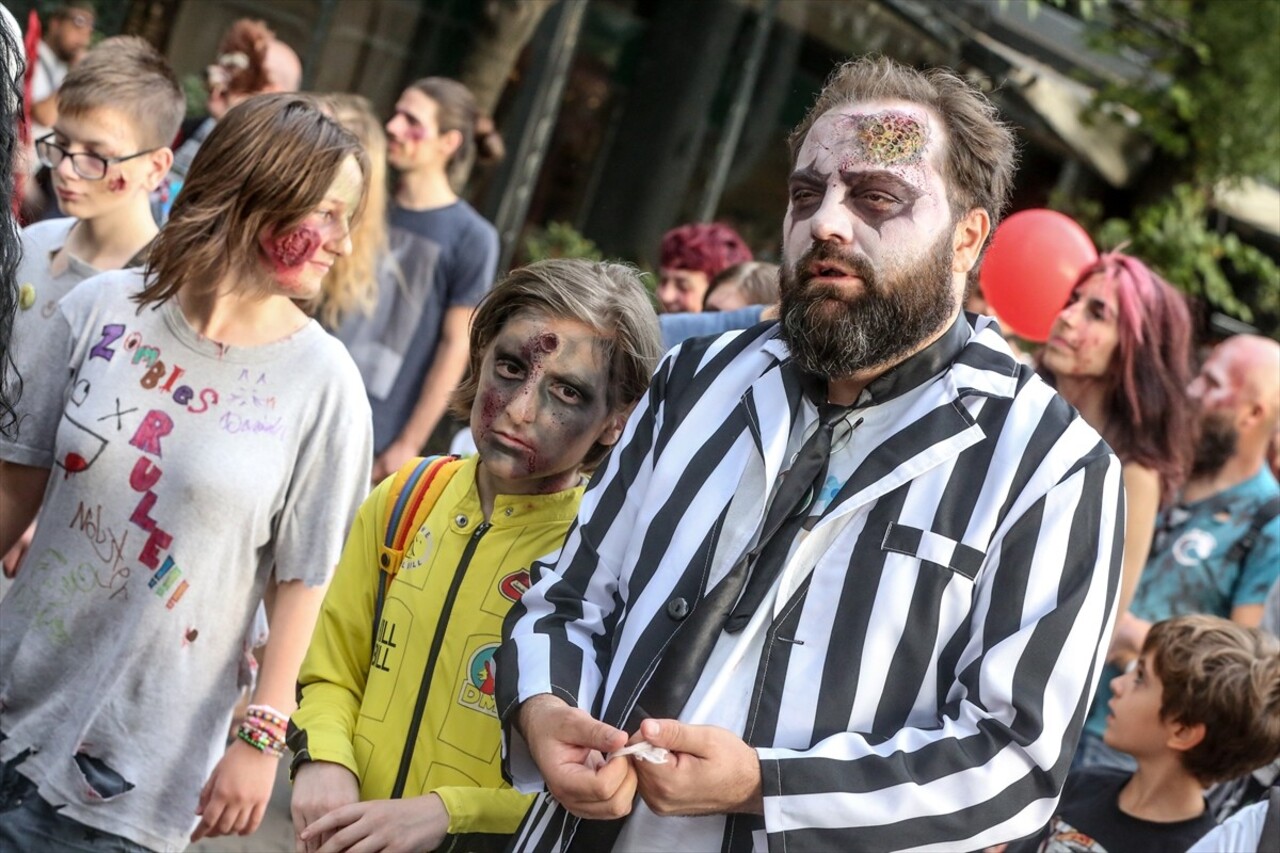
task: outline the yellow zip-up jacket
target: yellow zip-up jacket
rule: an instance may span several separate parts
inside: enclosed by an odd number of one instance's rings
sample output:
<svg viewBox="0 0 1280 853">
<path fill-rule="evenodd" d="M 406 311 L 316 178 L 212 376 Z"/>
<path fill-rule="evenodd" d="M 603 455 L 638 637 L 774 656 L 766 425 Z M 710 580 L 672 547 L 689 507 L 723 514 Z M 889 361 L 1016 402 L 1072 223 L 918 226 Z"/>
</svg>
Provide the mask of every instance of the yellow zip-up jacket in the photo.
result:
<svg viewBox="0 0 1280 853">
<path fill-rule="evenodd" d="M 372 626 L 390 478 L 378 486 L 362 505 L 353 524 L 299 675 L 300 706 L 292 718 L 291 744 L 300 758 L 343 764 L 359 778 L 361 800 L 390 798 L 402 761 L 409 761 L 402 797 L 438 793 L 450 813 L 449 834 L 514 832 L 533 798 L 512 790 L 500 774 L 500 726 L 495 707 L 493 658 L 508 609 L 528 587 L 530 562 L 559 550 L 584 492 L 581 486 L 549 495 L 497 496 L 490 521 L 484 522 L 476 486 L 476 457 L 469 458 L 447 484 L 425 521 L 407 542 L 400 570 L 388 589 L 376 642 Z M 412 728 L 417 728 L 410 759 L 404 756 Z"/>
</svg>

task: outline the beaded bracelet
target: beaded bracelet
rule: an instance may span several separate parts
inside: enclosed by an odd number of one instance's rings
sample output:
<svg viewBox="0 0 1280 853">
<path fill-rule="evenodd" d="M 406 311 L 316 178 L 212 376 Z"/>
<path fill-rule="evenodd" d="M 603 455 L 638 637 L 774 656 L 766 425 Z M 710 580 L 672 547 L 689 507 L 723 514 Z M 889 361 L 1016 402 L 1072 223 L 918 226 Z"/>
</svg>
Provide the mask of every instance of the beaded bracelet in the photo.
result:
<svg viewBox="0 0 1280 853">
<path fill-rule="evenodd" d="M 254 705 L 248 706 L 245 717 L 237 730 L 237 736 L 243 741 L 263 752 L 278 756 L 284 753 L 288 718 L 270 705 Z"/>
<path fill-rule="evenodd" d="M 266 705 L 249 705 L 246 714 L 250 719 L 257 719 L 273 727 L 283 730 L 287 728 L 288 717 L 270 706 Z"/>
<path fill-rule="evenodd" d="M 283 754 L 285 747 L 284 741 L 261 729 L 253 728 L 246 721 L 240 725 L 237 731 L 237 737 L 259 751 L 279 757 Z"/>
</svg>

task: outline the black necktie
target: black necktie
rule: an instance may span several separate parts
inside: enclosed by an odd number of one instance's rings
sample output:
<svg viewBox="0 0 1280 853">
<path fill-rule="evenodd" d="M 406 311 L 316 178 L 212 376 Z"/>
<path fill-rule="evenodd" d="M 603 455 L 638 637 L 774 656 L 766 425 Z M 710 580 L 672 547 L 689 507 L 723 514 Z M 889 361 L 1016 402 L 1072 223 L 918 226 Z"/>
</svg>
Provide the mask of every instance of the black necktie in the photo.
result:
<svg viewBox="0 0 1280 853">
<path fill-rule="evenodd" d="M 819 427 L 801 448 L 789 470 L 785 472 L 766 513 L 761 536 L 755 548 L 751 549 L 700 602 L 682 625 L 641 694 L 626 729 L 634 730 L 645 717 L 674 718 L 680 714 L 701 674 L 722 629 L 735 634 L 747 624 L 781 571 L 795 536 L 803 524 L 825 481 L 835 427 L 848 409 L 824 404 L 819 409 Z"/>
</svg>

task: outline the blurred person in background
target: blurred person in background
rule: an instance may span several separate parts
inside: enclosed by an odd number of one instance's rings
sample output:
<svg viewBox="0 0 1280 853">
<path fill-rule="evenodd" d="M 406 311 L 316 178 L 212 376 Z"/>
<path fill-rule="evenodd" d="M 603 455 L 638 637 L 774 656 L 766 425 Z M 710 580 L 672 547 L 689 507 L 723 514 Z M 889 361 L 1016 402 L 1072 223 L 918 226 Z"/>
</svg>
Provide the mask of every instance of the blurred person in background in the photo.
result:
<svg viewBox="0 0 1280 853">
<path fill-rule="evenodd" d="M 764 262 L 752 261 L 733 265 L 713 278 L 707 289 L 703 305 L 703 311 L 733 311 L 751 305 L 774 305 L 780 300 L 778 265 Z"/>
<path fill-rule="evenodd" d="M 1266 449 L 1280 413 L 1280 343 L 1258 336 L 1238 335 L 1217 346 L 1187 390 L 1198 409 L 1199 433 L 1189 476 L 1173 504 L 1162 511 L 1151 552 L 1127 611 L 1120 611 L 1106 670 L 1087 718 L 1075 766 L 1102 764 L 1124 767 L 1130 765 L 1101 743 L 1110 695 L 1109 682 L 1139 653 L 1152 622 L 1176 616 L 1200 613 L 1226 618 L 1251 628 L 1261 624 L 1267 594 L 1280 575 L 1280 487 L 1265 463 Z"/>
<path fill-rule="evenodd" d="M 95 23 L 95 9 L 91 0 L 68 0 L 56 7 L 48 17 L 41 38 L 37 43 L 35 56 L 26 58 L 30 65 L 30 89 L 27 95 L 32 123 L 30 140 L 34 141 L 49 133 L 58 117 L 58 92 L 68 72 L 89 50 Z M 58 214 L 48 168 L 42 166 L 28 146 L 26 154 L 26 172 L 35 178 L 25 185 L 23 203 L 24 221 L 29 222 Z"/>
<path fill-rule="evenodd" d="M 330 115 L 359 140 L 369 158 L 369 170 L 366 211 L 351 231 L 352 252 L 336 261 L 319 300 L 308 308 L 328 330 L 337 330 L 348 315 L 370 315 L 376 303 L 379 270 L 385 265 L 389 267 L 383 274 L 396 275 L 400 273 L 389 250 L 386 214 L 388 199 L 387 176 L 387 138 L 381 123 L 368 99 L 356 94 L 336 93 L 324 96 L 322 101 Z"/>
<path fill-rule="evenodd" d="M 34 139 L 49 132 L 57 118 L 58 109 L 57 94 L 70 68 L 83 57 L 89 48 L 95 24 L 95 8 L 91 0 L 68 0 L 55 8 L 49 17 L 37 49 L 37 56 L 32 76 L 30 100 Z"/>
<path fill-rule="evenodd" d="M 731 227 L 722 223 L 691 223 L 671 229 L 662 238 L 660 252 L 660 277 L 656 295 L 663 313 L 700 312 L 711 280 L 725 269 L 736 264 L 753 260 L 752 252 L 738 233 Z"/>
<path fill-rule="evenodd" d="M 163 223 L 167 218 L 174 198 L 180 191 L 195 154 L 218 120 L 230 109 L 253 95 L 297 91 L 301 86 L 302 72 L 299 57 L 288 45 L 276 38 L 275 33 L 260 20 L 240 19 L 232 24 L 220 41 L 215 62 L 206 68 L 207 116 L 184 134 L 181 143 L 175 150 L 173 164 L 169 177 L 154 201 L 157 222 Z"/>
<path fill-rule="evenodd" d="M 1039 361 L 1040 373 L 1103 437 L 1122 461 L 1126 501 L 1126 526 L 1123 569 L 1117 614 L 1125 613 L 1148 557 L 1158 509 L 1172 501 L 1187 472 L 1192 450 L 1192 424 L 1187 391 L 1192 363 L 1190 315 L 1183 296 L 1136 258 L 1112 251 L 1081 272 L 1067 303 L 1054 322 Z"/>
<path fill-rule="evenodd" d="M 468 326 L 473 310 L 494 282 L 499 248 L 497 230 L 457 194 L 473 162 L 493 162 L 503 155 L 502 141 L 489 118 L 481 113 L 470 90 L 454 80 L 432 76 L 411 84 L 396 102 L 394 116 L 386 123 L 389 165 L 398 173 L 394 199 L 389 210 L 389 249 L 395 263 L 380 265 L 376 305 L 372 314 L 351 313 L 337 330 L 360 370 L 373 411 L 374 435 L 373 482 L 380 482 L 420 452 L 447 410 L 450 397 L 465 373 L 468 357 Z"/>
</svg>

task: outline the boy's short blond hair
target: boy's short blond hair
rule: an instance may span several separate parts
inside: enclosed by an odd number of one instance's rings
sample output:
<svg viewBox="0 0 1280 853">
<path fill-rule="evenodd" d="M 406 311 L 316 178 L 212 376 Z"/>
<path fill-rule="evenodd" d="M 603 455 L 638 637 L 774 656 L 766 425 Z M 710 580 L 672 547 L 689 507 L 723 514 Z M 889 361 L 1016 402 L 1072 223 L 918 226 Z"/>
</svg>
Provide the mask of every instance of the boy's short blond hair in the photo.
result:
<svg viewBox="0 0 1280 853">
<path fill-rule="evenodd" d="M 1280 640 L 1259 629 L 1247 628 L 1225 619 L 1204 615 L 1189 615 L 1158 622 L 1149 630 L 1142 652 L 1151 654 L 1152 667 L 1162 683 L 1161 718 L 1189 725 L 1203 724 L 1206 733 L 1200 743 L 1181 754 L 1184 768 L 1204 785 L 1237 777 L 1280 757 Z"/>
<path fill-rule="evenodd" d="M 135 36 L 119 36 L 106 39 L 93 48 L 67 75 L 58 93 L 58 110 L 69 116 L 82 115 L 92 110 L 106 108 L 115 110 L 128 118 L 142 149 L 152 149 L 172 145 L 185 113 L 185 100 L 177 78 L 167 60 L 145 40 Z"/>
</svg>

